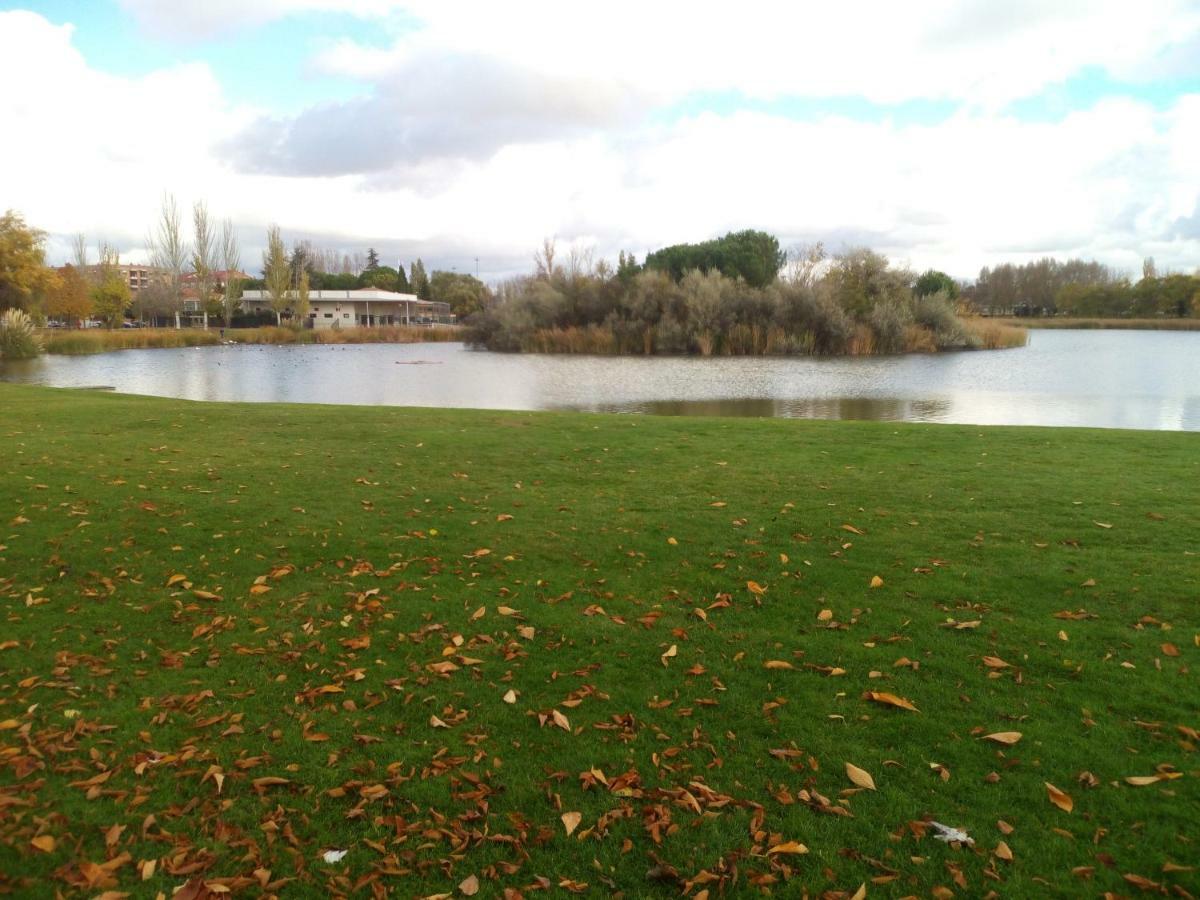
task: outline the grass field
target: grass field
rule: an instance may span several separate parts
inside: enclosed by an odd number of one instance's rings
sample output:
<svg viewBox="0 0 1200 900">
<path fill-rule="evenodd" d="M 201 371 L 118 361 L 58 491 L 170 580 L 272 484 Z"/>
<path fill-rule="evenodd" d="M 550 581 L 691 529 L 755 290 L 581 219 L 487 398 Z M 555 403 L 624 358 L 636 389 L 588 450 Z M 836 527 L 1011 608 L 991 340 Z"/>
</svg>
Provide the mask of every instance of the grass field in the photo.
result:
<svg viewBox="0 0 1200 900">
<path fill-rule="evenodd" d="M 1076 896 L 1200 893 L 1200 602 L 1200 434 L 197 403 L 1 385 L 3 451 L 0 473 L 0 889 L 22 897 L 219 895 L 596 896 Z M 933 820 L 969 832 L 973 847 L 935 840 Z"/>
</svg>

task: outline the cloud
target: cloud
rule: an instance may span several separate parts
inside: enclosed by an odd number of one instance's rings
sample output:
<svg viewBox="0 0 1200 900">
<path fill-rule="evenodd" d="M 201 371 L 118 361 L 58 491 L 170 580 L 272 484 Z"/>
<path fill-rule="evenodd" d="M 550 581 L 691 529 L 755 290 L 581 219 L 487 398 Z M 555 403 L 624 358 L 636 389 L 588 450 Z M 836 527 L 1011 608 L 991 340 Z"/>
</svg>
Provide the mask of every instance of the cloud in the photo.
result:
<svg viewBox="0 0 1200 900">
<path fill-rule="evenodd" d="M 227 145 L 230 162 L 243 171 L 296 176 L 321 176 L 397 172 L 422 178 L 439 169 L 431 163 L 485 160 L 504 145 L 570 137 L 578 133 L 613 126 L 630 117 L 633 108 L 627 91 L 619 86 L 583 78 L 549 80 L 524 66 L 482 57 L 422 54 L 393 60 L 379 77 L 373 96 L 318 106 L 291 118 L 262 117 Z"/>
<path fill-rule="evenodd" d="M 203 197 L 214 215 L 240 224 L 247 266 L 257 266 L 266 224 L 278 221 L 289 241 L 304 237 L 346 250 L 375 245 L 387 259 L 423 256 L 428 264 L 470 270 L 477 255 L 485 278 L 526 270 L 534 248 L 549 234 L 608 258 L 748 227 L 770 230 L 785 244 L 823 239 L 830 248 L 866 243 L 920 270 L 932 266 L 968 278 L 984 266 L 1048 254 L 1081 254 L 1132 270 L 1150 253 L 1162 268 L 1194 269 L 1200 255 L 1196 187 L 1200 180 L 1200 94 L 1154 105 L 1114 97 L 1050 121 L 1026 122 L 990 103 L 963 102 L 941 121 L 917 125 L 887 115 L 870 121 L 835 115 L 802 118 L 729 106 L 695 114 L 646 115 L 692 90 L 732 85 L 747 92 L 795 90 L 811 74 L 817 92 L 844 75 L 842 90 L 868 85 L 881 95 L 909 95 L 941 70 L 939 91 L 962 91 L 943 70 L 945 54 L 911 72 L 886 67 L 923 54 L 926 15 L 881 13 L 902 53 L 872 34 L 822 80 L 814 75 L 835 56 L 825 30 L 849 14 L 812 12 L 811 28 L 799 28 L 794 14 L 759 20 L 762 53 L 792 52 L 761 63 L 742 49 L 746 26 L 730 22 L 723 40 L 708 25 L 691 35 L 669 29 L 657 3 L 637 17 L 620 5 L 563 43 L 571 15 L 524 3 L 509 22 L 501 9 L 480 11 L 481 22 L 451 27 L 475 7 L 449 0 L 418 10 L 427 24 L 406 38 L 356 59 L 354 44 L 335 45 L 318 63 L 332 70 L 355 64 L 372 91 L 356 100 L 315 108 L 291 118 L 246 108 L 225 92 L 207 64 L 190 62 L 123 79 L 95 70 L 75 47 L 72 29 L 31 13 L 0 12 L 0 80 L 37 89 L 0 92 L 0 118 L 19 139 L 5 142 L 0 197 L 40 227 L 61 236 L 54 252 L 65 255 L 68 234 L 118 240 L 127 257 L 137 253 L 165 188 L 175 192 L 184 208 Z M 955 27 L 986 45 L 993 22 L 969 17 Z M 997 38 L 1003 46 L 1020 47 L 1027 29 L 1015 27 Z M 1100 6 L 1092 33 L 1112 29 L 1110 6 Z M 1158 26 L 1131 24 L 1130 32 L 1158 35 Z M 1041 79 L 1059 70 L 1029 59 Z M 1149 7 L 1145 17 L 1158 24 L 1165 5 Z M 1062 21 L 1085 28 L 1069 6 Z M 1102 56 L 1103 45 L 1077 58 Z"/>
<path fill-rule="evenodd" d="M 192 0 L 118 0 L 120 7 L 135 18 L 145 32 L 154 37 L 186 42 L 209 39 L 248 28 L 261 26 L 296 14 L 319 12 L 345 13 L 367 18 L 383 17 L 402 4 L 389 0 L 205 0 L 199 3 Z"/>
</svg>

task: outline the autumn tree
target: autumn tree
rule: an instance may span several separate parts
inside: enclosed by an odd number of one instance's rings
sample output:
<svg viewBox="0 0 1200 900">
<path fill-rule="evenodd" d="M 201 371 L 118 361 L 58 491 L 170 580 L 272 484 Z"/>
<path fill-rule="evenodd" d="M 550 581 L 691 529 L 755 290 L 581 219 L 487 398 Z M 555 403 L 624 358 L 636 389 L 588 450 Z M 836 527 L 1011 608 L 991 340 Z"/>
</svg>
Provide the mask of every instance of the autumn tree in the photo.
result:
<svg viewBox="0 0 1200 900">
<path fill-rule="evenodd" d="M 71 326 L 90 316 L 93 311 L 93 301 L 88 280 L 78 266 L 68 264 L 60 271 L 54 285 L 48 290 L 46 298 L 46 312 L 48 316 L 61 320 Z"/>
<path fill-rule="evenodd" d="M 101 274 L 99 281 L 92 289 L 91 294 L 94 313 L 110 329 L 119 326 L 123 322 L 126 309 L 130 306 L 131 294 L 128 284 L 115 269 L 110 269 Z"/>
<path fill-rule="evenodd" d="M 490 293 L 484 283 L 473 276 L 468 274 L 442 271 L 435 271 L 430 278 L 430 300 L 448 303 L 453 313 L 462 318 L 483 308 L 490 298 Z"/>
<path fill-rule="evenodd" d="M 296 295 L 293 312 L 295 322 L 299 325 L 303 325 L 308 316 L 310 307 L 310 280 L 307 268 L 301 268 L 296 285 Z"/>
<path fill-rule="evenodd" d="M 27 226 L 23 218 L 11 209 L 0 218 L 0 310 L 7 308 L 28 309 L 51 282 L 50 272 L 45 265 L 44 245 L 45 233 L 40 230 Z"/>
<path fill-rule="evenodd" d="M 287 251 L 277 225 L 271 225 L 268 229 L 268 245 L 263 257 L 263 276 L 265 288 L 269 295 L 269 305 L 276 315 L 278 325 L 282 325 L 282 314 L 290 305 L 289 289 L 291 285 L 291 273 Z"/>
</svg>

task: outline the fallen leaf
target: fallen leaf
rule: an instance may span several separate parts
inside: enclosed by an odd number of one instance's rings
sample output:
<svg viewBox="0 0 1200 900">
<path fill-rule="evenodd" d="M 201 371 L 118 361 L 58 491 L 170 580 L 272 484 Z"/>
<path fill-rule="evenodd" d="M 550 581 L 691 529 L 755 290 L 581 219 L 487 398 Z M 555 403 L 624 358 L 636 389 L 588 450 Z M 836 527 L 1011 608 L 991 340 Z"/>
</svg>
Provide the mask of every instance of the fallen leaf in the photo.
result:
<svg viewBox="0 0 1200 900">
<path fill-rule="evenodd" d="M 919 711 L 911 701 L 893 694 L 885 692 L 866 691 L 862 696 L 863 698 L 880 704 L 887 705 L 911 711 Z"/>
<path fill-rule="evenodd" d="M 466 896 L 473 896 L 479 892 L 479 881 L 476 875 L 472 874 L 458 884 L 458 888 L 461 893 Z"/>
<path fill-rule="evenodd" d="M 876 786 L 871 775 L 864 770 L 848 762 L 845 765 L 845 771 L 847 776 L 853 784 L 861 788 L 874 791 Z"/>
<path fill-rule="evenodd" d="M 880 576 L 876 575 L 871 578 L 870 583 L 870 587 L 872 589 L 881 587 L 885 584 L 883 580 Z"/>
<path fill-rule="evenodd" d="M 767 850 L 768 855 L 789 854 L 801 855 L 809 852 L 807 847 L 802 843 L 795 841 L 787 841 L 771 847 Z"/>
<path fill-rule="evenodd" d="M 577 829 L 582 820 L 582 814 L 577 811 L 563 813 L 560 817 L 568 837 Z"/>
<path fill-rule="evenodd" d="M 665 668 L 668 664 L 667 659 L 676 657 L 677 653 L 677 645 L 673 644 L 661 655 L 660 660 Z"/>
<path fill-rule="evenodd" d="M 31 839 L 31 843 L 34 848 L 45 853 L 52 853 L 56 847 L 56 839 L 50 835 L 40 835 Z"/>
<path fill-rule="evenodd" d="M 1010 731 L 1008 732 L 999 732 L 986 735 L 981 739 L 987 740 L 1006 745 L 1012 745 L 1017 743 L 1022 737 L 1022 732 Z"/>
<path fill-rule="evenodd" d="M 1013 861 L 1013 855 L 1011 850 L 1005 841 L 999 841 L 994 851 L 994 855 L 999 859 L 1010 862 Z"/>
<path fill-rule="evenodd" d="M 1048 799 L 1055 805 L 1069 814 L 1073 809 L 1073 801 L 1070 796 L 1047 781 L 1045 785 L 1047 791 Z"/>
</svg>

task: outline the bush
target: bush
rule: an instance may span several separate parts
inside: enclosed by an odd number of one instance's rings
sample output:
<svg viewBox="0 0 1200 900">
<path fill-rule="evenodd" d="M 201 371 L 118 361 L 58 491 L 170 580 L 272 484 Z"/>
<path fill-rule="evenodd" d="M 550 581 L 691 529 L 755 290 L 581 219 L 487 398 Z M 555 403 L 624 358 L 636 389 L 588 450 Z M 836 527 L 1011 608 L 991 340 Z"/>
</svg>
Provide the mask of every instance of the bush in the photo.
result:
<svg viewBox="0 0 1200 900">
<path fill-rule="evenodd" d="M 912 324 L 912 317 L 907 307 L 896 301 L 886 301 L 873 307 L 868 317 L 868 322 L 875 337 L 875 349 L 877 353 L 890 354 L 903 352 L 906 347 L 907 328 Z"/>
<path fill-rule="evenodd" d="M 8 309 L 0 318 L 0 358 L 9 359 L 29 359 L 38 356 L 42 351 L 42 345 L 30 316 L 22 310 Z"/>
</svg>

